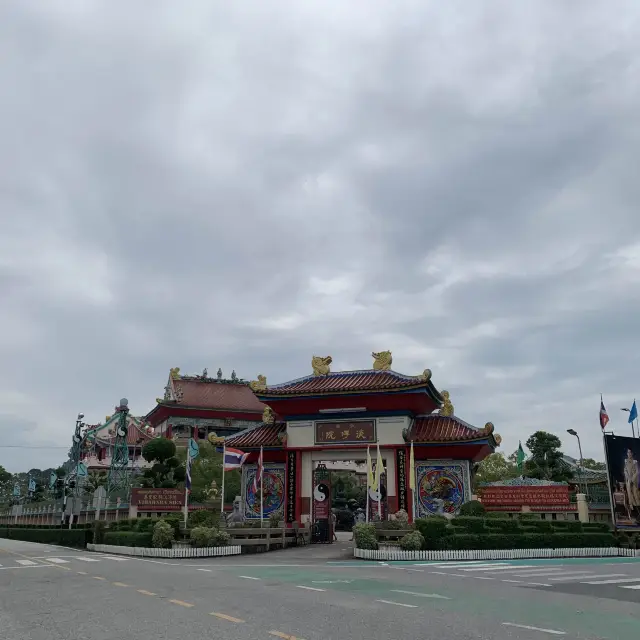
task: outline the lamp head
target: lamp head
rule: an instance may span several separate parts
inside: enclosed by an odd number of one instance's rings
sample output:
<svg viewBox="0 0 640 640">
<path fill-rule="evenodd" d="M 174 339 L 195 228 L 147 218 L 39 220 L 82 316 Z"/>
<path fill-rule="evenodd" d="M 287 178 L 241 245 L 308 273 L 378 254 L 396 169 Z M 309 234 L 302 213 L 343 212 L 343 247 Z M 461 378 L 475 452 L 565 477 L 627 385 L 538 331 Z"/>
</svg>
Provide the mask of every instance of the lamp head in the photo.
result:
<svg viewBox="0 0 640 640">
<path fill-rule="evenodd" d="M 573 429 L 567 429 L 567 431 L 569 434 L 577 437 L 578 436 L 577 432 Z"/>
</svg>

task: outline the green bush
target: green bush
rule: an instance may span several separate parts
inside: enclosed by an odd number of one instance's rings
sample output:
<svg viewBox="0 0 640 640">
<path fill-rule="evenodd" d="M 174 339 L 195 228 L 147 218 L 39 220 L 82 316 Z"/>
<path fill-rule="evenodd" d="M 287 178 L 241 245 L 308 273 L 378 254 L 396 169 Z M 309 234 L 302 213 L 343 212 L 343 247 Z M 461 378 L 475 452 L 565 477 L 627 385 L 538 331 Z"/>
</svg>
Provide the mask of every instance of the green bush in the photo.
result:
<svg viewBox="0 0 640 640">
<path fill-rule="evenodd" d="M 210 542 L 213 534 L 213 529 L 202 526 L 198 526 L 190 530 L 190 539 L 194 547 L 207 547 L 212 546 Z"/>
<path fill-rule="evenodd" d="M 189 529 L 200 527 L 218 527 L 220 518 L 218 513 L 208 510 L 202 509 L 190 513 L 187 525 Z"/>
<path fill-rule="evenodd" d="M 444 517 L 432 516 L 433 517 L 416 519 L 415 524 L 416 530 L 420 532 L 424 539 L 424 548 L 428 550 L 435 550 L 440 548 L 439 541 L 447 535 L 447 521 Z"/>
<path fill-rule="evenodd" d="M 402 550 L 409 551 L 416 551 L 420 550 L 424 547 L 425 541 L 423 535 L 418 531 L 412 531 L 404 536 L 400 541 L 400 546 Z"/>
<path fill-rule="evenodd" d="M 211 546 L 216 547 L 221 547 L 228 546 L 231 539 L 230 534 L 226 531 L 218 529 L 213 529 L 213 535 L 211 539 Z"/>
<path fill-rule="evenodd" d="M 55 544 L 72 547 L 85 548 L 87 543 L 92 540 L 92 530 L 82 529 L 54 528 L 38 528 L 8 527 L 5 529 L 0 529 L 0 536 L 10 539 L 40 543 L 49 544 Z"/>
<path fill-rule="evenodd" d="M 152 534 L 125 530 L 118 530 L 116 531 L 107 531 L 104 536 L 104 544 L 111 545 L 133 547 L 141 547 L 148 548 L 152 546 Z"/>
<path fill-rule="evenodd" d="M 358 548 L 363 549 L 374 550 L 378 549 L 378 545 L 375 525 L 373 524 L 362 523 L 354 526 L 353 530 L 355 545 Z"/>
<path fill-rule="evenodd" d="M 468 533 L 482 533 L 486 531 L 485 523 L 485 519 L 480 517 L 462 516 L 454 518 L 451 522 L 452 526 L 464 529 Z"/>
<path fill-rule="evenodd" d="M 152 545 L 156 548 L 171 548 L 175 535 L 175 531 L 171 524 L 163 519 L 155 523 L 152 536 Z"/>
<path fill-rule="evenodd" d="M 545 520 L 529 520 L 526 524 L 526 529 L 534 531 L 543 533 L 552 532 L 552 522 Z"/>
<path fill-rule="evenodd" d="M 601 522 L 595 523 L 582 523 L 582 530 L 586 533 L 607 533 L 611 532 L 611 526 L 607 523 Z"/>
<path fill-rule="evenodd" d="M 499 519 L 490 519 L 485 522 L 488 531 L 492 533 L 496 533 L 500 532 L 505 533 L 517 533 L 521 531 L 520 523 L 514 519 Z"/>
<path fill-rule="evenodd" d="M 170 525 L 173 530 L 174 534 L 174 538 L 180 537 L 181 529 L 184 519 L 182 516 L 176 514 L 176 515 L 165 516 L 160 520 Z"/>
<path fill-rule="evenodd" d="M 486 511 L 485 507 L 480 501 L 476 500 L 472 500 L 462 505 L 459 511 L 459 515 L 462 516 L 483 517 Z"/>
<path fill-rule="evenodd" d="M 491 511 L 485 513 L 484 517 L 490 519 L 507 519 L 511 520 L 514 518 L 510 518 L 508 512 L 498 511 Z"/>
<path fill-rule="evenodd" d="M 150 518 L 141 518 L 137 520 L 137 524 L 135 530 L 139 532 L 147 532 L 151 533 L 155 524 L 157 520 Z"/>
<path fill-rule="evenodd" d="M 581 533 L 583 530 L 583 524 L 579 521 L 553 521 L 552 523 L 553 529 L 559 532 L 566 532 Z"/>
</svg>

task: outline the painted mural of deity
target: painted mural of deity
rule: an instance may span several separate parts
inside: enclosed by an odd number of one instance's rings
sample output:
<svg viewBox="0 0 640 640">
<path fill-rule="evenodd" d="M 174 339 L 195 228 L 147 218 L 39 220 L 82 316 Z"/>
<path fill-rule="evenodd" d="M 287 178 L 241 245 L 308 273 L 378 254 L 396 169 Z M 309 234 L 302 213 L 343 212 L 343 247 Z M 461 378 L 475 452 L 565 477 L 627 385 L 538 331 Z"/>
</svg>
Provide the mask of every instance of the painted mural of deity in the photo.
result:
<svg viewBox="0 0 640 640">
<path fill-rule="evenodd" d="M 285 472 L 284 468 L 276 468 L 264 467 L 262 482 L 263 486 L 263 516 L 266 518 L 275 513 L 282 512 L 284 503 L 285 493 Z M 245 477 L 245 518 L 250 519 L 259 519 L 261 512 L 261 505 L 260 486 L 256 493 L 254 486 L 255 469 L 247 469 Z"/>
<path fill-rule="evenodd" d="M 466 494 L 465 487 L 465 479 L 468 475 L 467 470 L 462 464 L 444 464 L 428 465 L 416 465 L 416 469 L 418 493 L 418 514 L 420 518 L 431 515 L 441 515 L 451 517 L 455 515 L 465 501 Z"/>
</svg>

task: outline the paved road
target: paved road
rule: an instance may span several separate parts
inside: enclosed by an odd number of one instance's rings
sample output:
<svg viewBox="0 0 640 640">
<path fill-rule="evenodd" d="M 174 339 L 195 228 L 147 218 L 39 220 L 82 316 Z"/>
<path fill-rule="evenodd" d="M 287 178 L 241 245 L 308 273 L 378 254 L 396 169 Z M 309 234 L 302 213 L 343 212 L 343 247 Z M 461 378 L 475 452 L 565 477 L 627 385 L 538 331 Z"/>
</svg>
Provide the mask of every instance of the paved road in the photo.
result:
<svg viewBox="0 0 640 640">
<path fill-rule="evenodd" d="M 615 640 L 640 636 L 640 589 L 626 588 L 640 585 L 640 562 L 631 560 L 521 561 L 498 563 L 365 563 L 349 561 L 346 546 L 315 546 L 260 555 L 187 561 L 135 559 L 0 539 L 0 635 L 3 640 L 104 640 L 122 637 L 143 640 L 170 638 L 217 638 L 233 640 L 252 640 L 266 638 L 396 640 L 400 638 L 486 639 L 499 640 L 555 637 Z"/>
</svg>

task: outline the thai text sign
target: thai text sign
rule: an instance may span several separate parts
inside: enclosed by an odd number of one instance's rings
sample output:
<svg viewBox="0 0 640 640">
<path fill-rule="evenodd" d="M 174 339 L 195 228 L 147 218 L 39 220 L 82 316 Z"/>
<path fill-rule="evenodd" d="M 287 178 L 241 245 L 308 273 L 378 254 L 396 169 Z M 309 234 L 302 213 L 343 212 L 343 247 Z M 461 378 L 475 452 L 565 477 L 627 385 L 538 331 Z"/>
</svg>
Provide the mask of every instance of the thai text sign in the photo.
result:
<svg viewBox="0 0 640 640">
<path fill-rule="evenodd" d="M 320 422 L 315 422 L 315 444 L 343 444 L 372 443 L 376 443 L 376 436 L 375 421 L 371 420 L 360 421 Z"/>
<path fill-rule="evenodd" d="M 549 505 L 570 505 L 568 485 L 552 485 L 550 486 L 500 486 L 486 487 L 481 489 L 481 501 L 484 506 L 516 506 Z"/>
<path fill-rule="evenodd" d="M 141 511 L 180 511 L 184 505 L 185 494 L 183 490 L 179 489 L 155 489 L 133 488 L 131 495 L 131 504 L 136 507 Z"/>
</svg>

